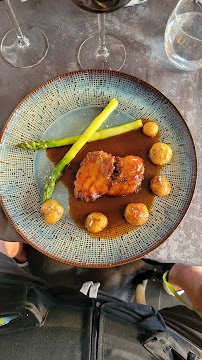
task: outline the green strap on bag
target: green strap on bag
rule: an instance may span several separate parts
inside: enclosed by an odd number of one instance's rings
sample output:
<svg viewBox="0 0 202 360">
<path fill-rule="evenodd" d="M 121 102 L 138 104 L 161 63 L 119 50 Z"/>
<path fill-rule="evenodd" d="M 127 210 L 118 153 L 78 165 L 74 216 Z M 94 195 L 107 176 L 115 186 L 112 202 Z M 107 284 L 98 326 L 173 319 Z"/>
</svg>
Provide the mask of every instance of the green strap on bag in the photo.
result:
<svg viewBox="0 0 202 360">
<path fill-rule="evenodd" d="M 170 271 L 168 271 L 163 274 L 163 280 L 166 285 L 173 294 L 183 303 L 190 309 L 196 312 L 200 317 L 201 319 L 202 317 L 202 312 L 199 311 L 194 309 L 178 294 L 174 288 L 166 279 L 169 272 Z"/>
</svg>

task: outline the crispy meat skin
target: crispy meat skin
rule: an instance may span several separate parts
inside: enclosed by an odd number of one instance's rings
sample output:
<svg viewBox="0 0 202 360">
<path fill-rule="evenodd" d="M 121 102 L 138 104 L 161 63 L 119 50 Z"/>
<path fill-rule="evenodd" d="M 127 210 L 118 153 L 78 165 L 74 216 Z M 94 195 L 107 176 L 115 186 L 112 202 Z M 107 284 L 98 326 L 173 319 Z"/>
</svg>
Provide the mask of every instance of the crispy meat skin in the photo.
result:
<svg viewBox="0 0 202 360">
<path fill-rule="evenodd" d="M 112 196 L 119 196 L 132 193 L 141 186 L 142 181 L 144 177 L 144 160 L 137 156 L 129 155 L 123 158 L 112 156 L 112 155 L 102 151 L 97 151 L 93 152 L 89 152 L 81 164 L 76 176 L 74 193 L 75 197 L 87 202 L 94 201 L 105 194 Z"/>
<path fill-rule="evenodd" d="M 115 168 L 115 157 L 105 152 L 101 151 L 97 151 L 93 152 L 89 152 L 81 163 L 80 168 L 77 173 L 75 182 L 74 183 L 75 187 L 74 191 L 75 197 L 80 199 L 86 202 L 94 201 L 106 193 L 110 184 L 112 174 Z"/>
<path fill-rule="evenodd" d="M 133 192 L 140 187 L 144 177 L 144 160 L 137 156 L 129 155 L 123 158 L 116 157 L 115 169 L 116 169 L 112 177 L 112 181 L 106 194 L 112 196 L 119 196 L 133 193 Z"/>
</svg>

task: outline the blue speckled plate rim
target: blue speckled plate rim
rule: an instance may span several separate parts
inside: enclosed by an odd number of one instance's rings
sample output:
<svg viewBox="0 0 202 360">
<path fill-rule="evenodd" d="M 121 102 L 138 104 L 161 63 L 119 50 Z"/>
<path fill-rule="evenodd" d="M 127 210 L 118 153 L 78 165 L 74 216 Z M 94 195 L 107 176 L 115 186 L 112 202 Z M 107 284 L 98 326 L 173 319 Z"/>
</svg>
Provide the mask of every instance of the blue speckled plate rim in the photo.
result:
<svg viewBox="0 0 202 360">
<path fill-rule="evenodd" d="M 162 238 L 162 242 L 147 251 L 146 250 L 142 256 L 137 256 L 123 260 L 119 262 L 111 264 L 106 264 L 90 265 L 82 264 L 60 259 L 58 257 L 51 255 L 47 255 L 47 253 L 34 244 L 23 235 L 14 222 L 4 206 L 3 196 L 4 195 L 0 194 L 0 202 L 3 209 L 7 217 L 11 224 L 22 238 L 28 243 L 40 252 L 49 257 L 60 262 L 73 266 L 91 268 L 103 268 L 114 267 L 122 265 L 138 260 L 147 255 L 155 250 L 164 243 L 177 228 L 181 222 L 188 210 L 192 200 L 196 185 L 197 175 L 197 161 L 196 150 L 194 140 L 187 124 L 185 120 L 180 112 L 172 102 L 161 92 L 150 84 L 139 78 L 129 74 L 117 71 L 110 70 L 94 69 L 88 69 L 84 70 L 79 70 L 59 75 L 43 83 L 36 88 L 25 97 L 14 109 L 5 124 L 3 128 L 2 132 L 0 136 L 0 143 L 2 139 L 5 131 L 15 112 L 22 106 L 25 101 L 39 90 L 51 83 L 62 78 L 66 77 L 66 78 L 77 75 L 83 75 L 87 74 L 98 75 L 104 73 L 113 75 L 117 75 L 121 80 L 122 76 L 125 80 L 127 78 L 133 82 L 138 83 L 149 88 L 154 92 L 161 98 L 165 100 L 171 104 L 174 109 L 178 114 L 186 127 L 193 145 L 193 151 L 192 156 L 194 160 L 194 170 L 195 174 L 194 181 L 192 184 L 192 190 L 189 199 L 186 204 L 188 205 L 183 209 L 181 217 L 177 225 L 173 228 L 170 231 L 165 238 Z"/>
</svg>

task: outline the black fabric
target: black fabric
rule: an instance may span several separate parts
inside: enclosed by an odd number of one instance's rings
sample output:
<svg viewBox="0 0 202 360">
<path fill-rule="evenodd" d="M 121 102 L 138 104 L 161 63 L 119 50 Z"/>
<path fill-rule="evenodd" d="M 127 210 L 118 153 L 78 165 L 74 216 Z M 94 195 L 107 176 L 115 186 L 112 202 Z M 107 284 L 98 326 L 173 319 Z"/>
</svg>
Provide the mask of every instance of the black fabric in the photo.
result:
<svg viewBox="0 0 202 360">
<path fill-rule="evenodd" d="M 59 303 L 47 309 L 46 313 L 38 319 L 33 317 L 33 313 L 28 310 L 16 321 L 0 328 L 0 346 L 1 352 L 6 360 L 23 360 L 32 359 L 55 360 L 55 359 L 90 360 L 90 343 L 93 306 L 89 306 L 89 302 L 84 301 L 83 305 L 78 307 L 77 304 L 72 304 L 64 305 Z"/>
<path fill-rule="evenodd" d="M 95 301 L 85 296 L 75 289 L 67 289 L 63 292 L 55 289 L 51 294 L 37 289 L 35 285 L 28 289 L 27 297 L 19 315 L 18 319 L 0 328 L 0 347 L 5 359 L 13 360 L 38 359 L 48 360 L 57 359 L 114 360 L 147 360 L 160 359 L 164 360 L 173 359 L 187 359 L 189 348 L 181 348 L 168 333 L 163 319 L 159 313 L 149 306 L 137 304 L 128 304 L 122 301 L 107 301 L 106 296 L 104 302 L 99 298 Z"/>
<path fill-rule="evenodd" d="M 32 281 L 31 276 L 20 269 L 12 275 L 8 258 L 0 255 L 0 317 L 4 315 L 18 314 L 17 318 L 6 325 L 0 327 L 0 350 L 4 360 L 21 360 L 34 359 L 53 360 L 57 359 L 86 360 L 150 360 L 158 359 L 165 360 L 188 359 L 188 355 L 191 360 L 202 357 L 202 352 L 194 350 L 185 339 L 182 347 L 178 341 L 178 337 L 174 338 L 167 328 L 161 315 L 150 306 L 128 303 L 111 297 L 107 294 L 101 292 L 95 301 L 80 293 L 79 289 L 65 288 L 48 289 L 39 279 Z M 7 269 L 4 274 L 1 259 L 5 260 Z"/>
<path fill-rule="evenodd" d="M 2 253 L 0 253 L 0 287 L 4 284 L 9 285 L 18 285 L 23 284 L 23 285 L 28 283 L 41 285 L 44 286 L 44 282 L 40 279 L 39 278 L 34 276 L 30 273 L 24 271 L 23 269 L 18 266 L 14 260 L 10 258 L 6 255 Z"/>
<path fill-rule="evenodd" d="M 178 332 L 186 338 L 187 337 L 191 342 L 195 344 L 201 349 L 202 349 L 202 320 L 200 320 L 199 316 L 193 311 L 184 306 L 180 305 L 170 308 L 166 308 L 161 310 L 160 312 L 163 317 L 164 318 L 167 325 L 168 326 Z"/>
<path fill-rule="evenodd" d="M 192 349 L 194 356 L 202 356 L 202 352 L 183 339 L 182 341 L 177 335 L 174 337 L 172 332 L 168 330 L 161 315 L 150 306 L 140 305 L 141 304 L 111 303 L 112 302 L 104 304 L 101 308 L 99 331 L 98 360 L 113 360 L 118 359 L 122 360 L 126 359 L 130 360 L 151 359 L 155 358 L 164 360 L 175 359 L 187 359 L 188 353 Z"/>
<path fill-rule="evenodd" d="M 0 286 L 0 312 L 2 316 L 8 314 L 12 315 L 20 313 L 24 308 L 25 301 L 27 297 L 27 288 L 26 284 L 21 284 L 17 286 L 2 284 Z"/>
</svg>

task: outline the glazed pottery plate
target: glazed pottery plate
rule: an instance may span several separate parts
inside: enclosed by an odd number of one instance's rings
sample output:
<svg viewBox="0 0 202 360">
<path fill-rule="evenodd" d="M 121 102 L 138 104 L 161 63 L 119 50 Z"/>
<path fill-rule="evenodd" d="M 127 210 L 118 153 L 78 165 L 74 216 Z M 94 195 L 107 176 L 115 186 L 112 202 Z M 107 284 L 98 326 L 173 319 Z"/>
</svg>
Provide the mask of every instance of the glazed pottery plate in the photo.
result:
<svg viewBox="0 0 202 360">
<path fill-rule="evenodd" d="M 2 206 L 9 219 L 15 228 L 26 241 L 38 250 L 56 260 L 77 266 L 90 267 L 106 267 L 119 265 L 139 259 L 161 245 L 177 227 L 187 210 L 193 195 L 196 178 L 196 156 L 193 141 L 186 123 L 177 109 L 166 97 L 153 87 L 141 80 L 132 76 L 118 72 L 99 70 L 88 70 L 74 72 L 57 77 L 43 84 L 26 97 L 15 109 L 8 120 L 1 135 L 0 189 Z M 25 141 L 56 138 L 78 135 L 83 132 L 94 118 L 112 98 L 116 98 L 119 104 L 117 109 L 101 128 L 117 126 L 141 117 L 149 119 L 158 123 L 160 130 L 160 141 L 169 144 L 174 152 L 171 162 L 164 167 L 161 173 L 172 183 L 172 193 L 165 198 L 156 197 L 147 223 L 121 236 L 104 239 L 100 233 L 99 237 L 93 237 L 83 229 L 76 226 L 74 222 L 69 215 L 68 200 L 68 192 L 61 182 L 57 184 L 53 197 L 61 203 L 65 209 L 63 217 L 53 226 L 46 224 L 40 212 L 41 202 L 41 193 L 45 180 L 50 176 L 53 166 L 46 154 L 46 150 L 30 151 L 18 148 L 16 144 Z"/>
</svg>

